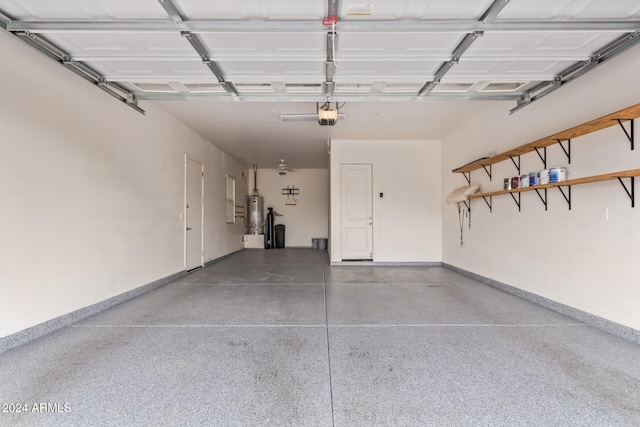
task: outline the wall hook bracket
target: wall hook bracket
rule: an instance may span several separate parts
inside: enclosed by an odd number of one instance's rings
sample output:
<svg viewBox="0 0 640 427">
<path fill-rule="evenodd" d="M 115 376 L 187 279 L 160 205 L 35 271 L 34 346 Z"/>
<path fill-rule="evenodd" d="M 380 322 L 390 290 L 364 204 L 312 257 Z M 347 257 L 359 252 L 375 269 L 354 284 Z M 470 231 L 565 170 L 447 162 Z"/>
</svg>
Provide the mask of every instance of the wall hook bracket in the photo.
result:
<svg viewBox="0 0 640 427">
<path fill-rule="evenodd" d="M 465 206 L 467 208 L 468 220 L 468 228 L 471 229 L 471 204 L 470 200 L 466 200 L 462 202 Z"/>
<path fill-rule="evenodd" d="M 292 187 L 287 186 L 287 187 L 282 189 L 282 195 L 286 195 L 287 196 L 286 200 L 285 205 L 297 205 L 297 199 L 294 197 L 300 194 L 300 190 L 294 186 Z"/>
</svg>

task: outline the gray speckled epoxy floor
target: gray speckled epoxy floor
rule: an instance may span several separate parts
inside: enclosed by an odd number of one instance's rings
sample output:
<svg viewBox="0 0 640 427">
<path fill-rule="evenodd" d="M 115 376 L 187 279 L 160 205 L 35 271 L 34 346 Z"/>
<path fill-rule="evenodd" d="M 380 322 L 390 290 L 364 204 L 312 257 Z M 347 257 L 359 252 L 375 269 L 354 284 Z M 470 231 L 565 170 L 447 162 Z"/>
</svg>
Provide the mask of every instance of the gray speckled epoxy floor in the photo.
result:
<svg viewBox="0 0 640 427">
<path fill-rule="evenodd" d="M 188 276 L 32 342 L 0 354 L 0 426 L 192 426 L 562 426 L 640 426 L 640 346 L 440 267 L 413 267 L 329 266 L 326 252 L 307 249 L 246 250 Z M 18 403 L 28 412 L 16 412 Z"/>
</svg>

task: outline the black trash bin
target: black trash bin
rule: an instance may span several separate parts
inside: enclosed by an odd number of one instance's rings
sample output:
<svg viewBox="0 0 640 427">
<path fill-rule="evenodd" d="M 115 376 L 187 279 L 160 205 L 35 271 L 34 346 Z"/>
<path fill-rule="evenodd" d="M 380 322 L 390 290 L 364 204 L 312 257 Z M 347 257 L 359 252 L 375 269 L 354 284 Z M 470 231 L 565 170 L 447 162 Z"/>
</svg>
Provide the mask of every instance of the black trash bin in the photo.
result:
<svg viewBox="0 0 640 427">
<path fill-rule="evenodd" d="M 281 224 L 279 224 L 275 226 L 275 248 L 285 248 L 285 225 Z"/>
</svg>

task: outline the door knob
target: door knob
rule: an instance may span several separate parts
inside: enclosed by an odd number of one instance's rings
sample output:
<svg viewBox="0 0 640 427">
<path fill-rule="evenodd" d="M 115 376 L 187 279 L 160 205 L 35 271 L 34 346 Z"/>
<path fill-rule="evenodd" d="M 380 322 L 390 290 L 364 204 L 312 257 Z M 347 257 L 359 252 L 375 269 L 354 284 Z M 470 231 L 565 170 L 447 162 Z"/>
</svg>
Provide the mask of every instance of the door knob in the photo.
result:
<svg viewBox="0 0 640 427">
<path fill-rule="evenodd" d="M 188 231 L 192 230 L 192 228 L 188 227 L 185 229 Z"/>
</svg>

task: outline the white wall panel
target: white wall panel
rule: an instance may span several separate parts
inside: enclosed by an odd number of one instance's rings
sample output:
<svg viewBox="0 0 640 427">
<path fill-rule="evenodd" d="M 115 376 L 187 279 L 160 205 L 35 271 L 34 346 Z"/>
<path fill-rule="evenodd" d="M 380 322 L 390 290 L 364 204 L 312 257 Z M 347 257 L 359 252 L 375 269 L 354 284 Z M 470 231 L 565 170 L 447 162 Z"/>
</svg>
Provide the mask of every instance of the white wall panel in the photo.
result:
<svg viewBox="0 0 640 427">
<path fill-rule="evenodd" d="M 373 163 L 373 192 L 374 262 L 441 262 L 441 182 L 440 173 L 441 143 L 435 140 L 333 140 L 331 150 L 331 261 L 341 261 L 341 247 L 340 211 L 341 207 L 340 164 L 345 163 Z"/>
<path fill-rule="evenodd" d="M 492 214 L 481 198 L 472 202 L 472 230 L 464 229 L 464 246 L 460 248 L 460 230 L 455 206 L 445 205 L 443 209 L 443 258 L 445 262 L 636 329 L 640 329 L 640 289 L 637 285 L 640 269 L 637 259 L 640 236 L 640 209 L 630 207 L 630 199 L 617 181 L 572 187 L 572 210 L 557 189 L 549 189 L 548 212 L 534 192 L 522 194 L 522 212 L 509 196 L 494 197 Z M 443 142 L 443 172 L 444 194 L 467 183 L 462 176 L 448 171 L 480 157 L 504 151 L 638 103 L 640 96 L 636 70 L 640 67 L 640 49 L 636 47 L 626 55 L 617 58 L 548 96 L 509 116 L 510 103 L 499 103 L 467 116 Z M 548 166 L 567 166 L 570 178 L 575 178 L 637 168 L 640 163 L 640 150 L 631 151 L 629 141 L 617 126 L 572 140 L 572 164 L 557 145 L 548 148 Z M 480 184 L 483 191 L 501 190 L 503 178 L 516 175 L 516 167 L 508 160 L 493 166 L 493 182 L 482 169 L 472 173 L 472 182 Z M 535 152 L 521 157 L 523 173 L 544 169 Z M 600 210 L 603 206 L 609 208 L 609 220 L 600 220 Z"/>
<path fill-rule="evenodd" d="M 329 198 L 328 194 L 329 180 L 327 169 L 300 169 L 282 176 L 276 171 L 269 169 L 258 169 L 258 184 L 259 194 L 264 197 L 265 217 L 267 213 L 267 207 L 273 207 L 275 211 L 284 216 L 275 218 L 275 224 L 285 224 L 285 243 L 287 247 L 311 247 L 313 238 L 328 238 L 328 213 Z M 296 205 L 286 205 L 287 196 L 282 195 L 282 189 L 288 186 L 299 189 L 300 194 L 294 197 L 297 201 Z M 253 184 L 253 170 L 249 170 L 249 193 L 252 194 Z"/>
<path fill-rule="evenodd" d="M 147 115 L 139 114 L 33 50 L 28 49 L 5 33 L 0 33 L 0 45 L 3 52 L 13 59 L 0 65 L 0 84 L 3 94 L 0 100 L 0 124 L 3 136 L 0 146 L 0 192 L 3 200 L 0 218 L 3 228 L 0 250 L 0 336 L 5 336 L 133 289 L 183 270 L 184 224 L 180 217 L 184 201 L 184 156 L 186 152 L 205 163 L 205 261 L 242 248 L 243 225 L 225 225 L 224 179 L 226 173 L 241 176 L 244 167 L 153 104 L 144 105 Z M 242 199 L 246 194 L 244 190 L 237 196 Z"/>
</svg>

